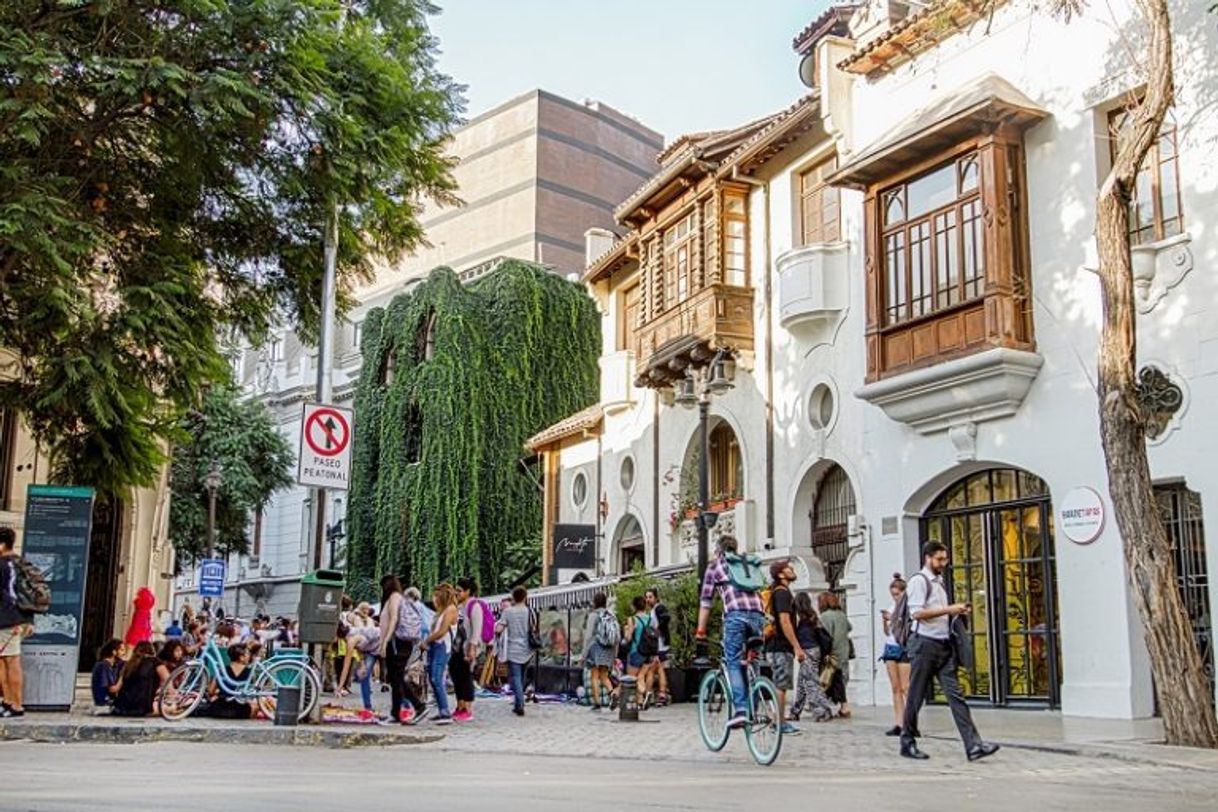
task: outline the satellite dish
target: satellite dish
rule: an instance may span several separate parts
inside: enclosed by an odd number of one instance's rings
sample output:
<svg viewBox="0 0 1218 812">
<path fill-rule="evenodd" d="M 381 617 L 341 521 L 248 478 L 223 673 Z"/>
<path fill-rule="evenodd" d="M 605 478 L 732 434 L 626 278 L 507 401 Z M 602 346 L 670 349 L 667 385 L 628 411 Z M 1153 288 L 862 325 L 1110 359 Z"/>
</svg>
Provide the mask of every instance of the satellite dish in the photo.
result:
<svg viewBox="0 0 1218 812">
<path fill-rule="evenodd" d="M 815 53 L 809 53 L 802 58 L 799 64 L 798 70 L 799 78 L 804 85 L 810 88 L 815 87 L 816 66 Z"/>
</svg>

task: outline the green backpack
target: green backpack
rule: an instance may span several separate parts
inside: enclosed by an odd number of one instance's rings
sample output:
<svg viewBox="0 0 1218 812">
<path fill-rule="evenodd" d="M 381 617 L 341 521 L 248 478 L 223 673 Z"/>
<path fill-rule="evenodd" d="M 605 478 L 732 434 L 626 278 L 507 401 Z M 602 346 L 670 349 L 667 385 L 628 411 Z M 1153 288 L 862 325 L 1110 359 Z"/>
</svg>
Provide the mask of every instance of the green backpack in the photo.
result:
<svg viewBox="0 0 1218 812">
<path fill-rule="evenodd" d="M 768 585 L 767 575 L 759 556 L 750 554 L 743 554 L 725 553 L 724 558 L 730 582 L 734 588 L 740 591 L 751 593 L 759 592 Z"/>
</svg>

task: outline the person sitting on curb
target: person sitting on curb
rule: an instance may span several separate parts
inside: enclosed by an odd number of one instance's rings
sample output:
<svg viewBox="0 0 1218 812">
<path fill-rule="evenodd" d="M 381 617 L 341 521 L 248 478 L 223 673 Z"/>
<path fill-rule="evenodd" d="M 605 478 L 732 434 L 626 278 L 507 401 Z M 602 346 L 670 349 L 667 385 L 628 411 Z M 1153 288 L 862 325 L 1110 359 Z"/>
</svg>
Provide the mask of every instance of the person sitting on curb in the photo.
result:
<svg viewBox="0 0 1218 812">
<path fill-rule="evenodd" d="M 109 715 L 112 711 L 115 697 L 117 693 L 119 681 L 124 665 L 120 655 L 123 644 L 119 638 L 112 638 L 99 649 L 96 662 L 91 674 L 91 687 L 94 715 Z"/>
</svg>

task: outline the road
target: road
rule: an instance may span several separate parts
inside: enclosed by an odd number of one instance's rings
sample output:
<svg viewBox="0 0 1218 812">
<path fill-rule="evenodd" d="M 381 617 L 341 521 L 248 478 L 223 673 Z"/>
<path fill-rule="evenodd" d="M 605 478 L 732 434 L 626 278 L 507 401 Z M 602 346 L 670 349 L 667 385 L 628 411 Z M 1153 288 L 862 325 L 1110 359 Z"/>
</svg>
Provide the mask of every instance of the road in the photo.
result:
<svg viewBox="0 0 1218 812">
<path fill-rule="evenodd" d="M 154 810 L 182 812 L 385 809 L 599 812 L 603 810 L 725 810 L 828 806 L 857 810 L 970 810 L 1037 812 L 1214 810 L 1218 774 L 1206 771 L 1023 751 L 973 765 L 955 758 L 920 765 L 894 758 L 885 768 L 839 765 L 827 757 L 816 763 L 785 761 L 766 769 L 731 759 L 673 760 L 545 756 L 446 749 L 441 744 L 332 750 L 319 748 L 177 743 L 125 745 L 0 743 L 0 760 L 6 777 L 0 803 L 3 812 L 92 812 Z"/>
</svg>

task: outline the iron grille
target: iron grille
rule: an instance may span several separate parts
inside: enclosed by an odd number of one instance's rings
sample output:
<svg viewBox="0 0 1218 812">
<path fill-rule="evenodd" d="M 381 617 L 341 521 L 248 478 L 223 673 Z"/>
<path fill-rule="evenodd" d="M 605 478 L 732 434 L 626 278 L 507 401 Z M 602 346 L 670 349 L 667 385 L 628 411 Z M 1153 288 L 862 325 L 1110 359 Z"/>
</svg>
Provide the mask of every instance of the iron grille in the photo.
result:
<svg viewBox="0 0 1218 812">
<path fill-rule="evenodd" d="M 1155 490 L 1161 518 L 1173 550 L 1177 571 L 1177 585 L 1192 627 L 1193 633 L 1210 687 L 1211 698 L 1215 690 L 1215 670 L 1206 560 L 1206 552 L 1200 495 L 1181 484 L 1156 486 Z"/>
<path fill-rule="evenodd" d="M 811 518 L 812 522 L 811 546 L 814 553 L 825 566 L 825 576 L 832 590 L 838 590 L 848 553 L 848 521 L 850 516 L 856 513 L 856 502 L 854 492 L 846 472 L 839 466 L 834 465 L 823 477 L 818 487 Z"/>
</svg>

